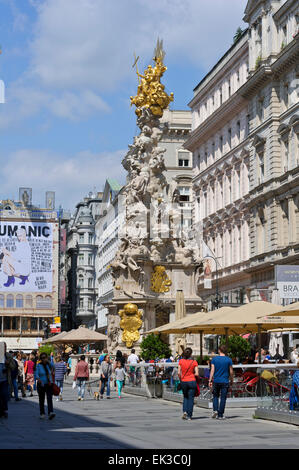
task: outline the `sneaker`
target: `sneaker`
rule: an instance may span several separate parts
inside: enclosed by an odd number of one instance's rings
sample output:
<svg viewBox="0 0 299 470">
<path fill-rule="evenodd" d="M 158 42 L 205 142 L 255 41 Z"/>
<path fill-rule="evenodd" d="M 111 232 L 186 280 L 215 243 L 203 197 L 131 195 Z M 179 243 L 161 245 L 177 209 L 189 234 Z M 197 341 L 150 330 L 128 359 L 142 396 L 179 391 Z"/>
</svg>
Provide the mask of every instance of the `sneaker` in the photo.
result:
<svg viewBox="0 0 299 470">
<path fill-rule="evenodd" d="M 57 402 L 60 400 L 57 398 L 56 401 Z"/>
<path fill-rule="evenodd" d="M 216 420 L 217 419 L 219 420 L 223 420 L 226 418 L 223 416 L 217 416 Z"/>
<path fill-rule="evenodd" d="M 218 414 L 218 412 L 217 411 L 213 411 L 212 416 L 213 419 L 217 418 Z"/>
<path fill-rule="evenodd" d="M 45 414 L 41 414 L 40 417 L 40 419 L 45 419 Z"/>
<path fill-rule="evenodd" d="M 15 401 L 21 401 L 21 398 L 16 398 Z"/>
<path fill-rule="evenodd" d="M 56 414 L 52 412 L 51 414 L 50 412 L 48 419 L 51 420 L 56 416 Z"/>
<path fill-rule="evenodd" d="M 84 401 L 84 399 L 85 398 L 81 397 L 81 401 Z"/>
<path fill-rule="evenodd" d="M 101 395 L 100 398 L 103 399 L 103 395 Z"/>
<path fill-rule="evenodd" d="M 33 393 L 31 392 L 29 396 L 32 397 L 33 397 Z"/>
<path fill-rule="evenodd" d="M 182 419 L 187 420 L 188 417 L 186 412 L 184 412 L 182 418 Z"/>
<path fill-rule="evenodd" d="M 193 420 L 192 419 L 192 417 L 188 416 L 187 419 L 189 421 Z"/>
<path fill-rule="evenodd" d="M 118 396 L 119 399 L 121 399 L 121 396 Z"/>
<path fill-rule="evenodd" d="M 78 401 L 81 401 L 81 397 L 78 397 Z"/>
<path fill-rule="evenodd" d="M 110 396 L 107 396 L 107 399 L 110 399 Z"/>
</svg>

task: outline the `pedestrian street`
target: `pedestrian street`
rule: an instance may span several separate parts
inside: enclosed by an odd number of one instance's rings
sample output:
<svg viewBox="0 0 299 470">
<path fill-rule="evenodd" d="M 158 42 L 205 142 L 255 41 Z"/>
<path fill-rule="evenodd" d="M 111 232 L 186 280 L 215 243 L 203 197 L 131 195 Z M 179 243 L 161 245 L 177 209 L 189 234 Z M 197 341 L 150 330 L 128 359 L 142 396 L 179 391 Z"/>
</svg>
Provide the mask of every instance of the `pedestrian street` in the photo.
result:
<svg viewBox="0 0 299 470">
<path fill-rule="evenodd" d="M 193 421 L 182 421 L 182 408 L 181 404 L 160 399 L 150 399 L 131 395 L 124 393 L 123 398 L 119 400 L 114 390 L 110 399 L 95 400 L 91 394 L 86 393 L 84 402 L 77 401 L 77 394 L 69 384 L 65 384 L 63 402 L 56 402 L 54 396 L 54 411 L 57 415 L 52 421 L 39 419 L 38 397 L 35 391 L 32 398 L 28 397 L 19 402 L 9 401 L 8 419 L 0 419 L 0 449 L 200 449 L 280 449 L 299 448 L 299 429 L 295 426 L 252 418 L 254 409 L 226 409 L 226 420 L 220 421 L 211 418 L 211 410 L 195 407 Z"/>
</svg>

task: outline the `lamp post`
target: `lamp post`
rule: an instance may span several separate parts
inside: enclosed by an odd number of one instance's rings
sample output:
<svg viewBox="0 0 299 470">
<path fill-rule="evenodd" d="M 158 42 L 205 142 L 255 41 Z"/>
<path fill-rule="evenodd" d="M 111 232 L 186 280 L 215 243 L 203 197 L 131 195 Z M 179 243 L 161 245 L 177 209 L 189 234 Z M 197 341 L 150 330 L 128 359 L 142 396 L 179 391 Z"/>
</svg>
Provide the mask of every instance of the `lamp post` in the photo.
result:
<svg viewBox="0 0 299 470">
<path fill-rule="evenodd" d="M 216 285 L 216 290 L 215 299 L 213 302 L 213 309 L 218 309 L 220 304 L 219 286 L 218 277 L 218 263 L 217 259 L 221 257 L 216 257 L 209 254 L 202 259 L 212 258 L 215 262 L 216 268 L 216 279 L 215 277 Z"/>
</svg>

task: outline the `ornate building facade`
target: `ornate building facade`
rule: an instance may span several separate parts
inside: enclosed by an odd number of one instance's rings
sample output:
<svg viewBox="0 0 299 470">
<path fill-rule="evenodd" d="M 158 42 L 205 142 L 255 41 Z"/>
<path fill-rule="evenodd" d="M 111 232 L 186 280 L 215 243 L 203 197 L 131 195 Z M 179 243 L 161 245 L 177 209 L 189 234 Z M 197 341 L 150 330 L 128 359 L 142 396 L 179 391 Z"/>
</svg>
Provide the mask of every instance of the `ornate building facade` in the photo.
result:
<svg viewBox="0 0 299 470">
<path fill-rule="evenodd" d="M 298 186 L 298 92 L 299 88 L 298 73 L 298 3 L 292 0 L 282 1 L 248 1 L 245 12 L 244 21 L 248 23 L 248 28 L 199 84 L 194 91 L 194 96 L 190 104 L 193 118 L 191 135 L 185 146 L 194 155 L 194 219 L 199 225 L 205 241 L 218 259 L 217 273 L 214 266 L 212 290 L 204 289 L 203 275 L 199 283 L 199 292 L 210 304 L 210 309 L 218 286 L 221 303 L 234 305 L 257 299 L 271 300 L 272 292 L 275 286 L 274 271 L 275 264 L 297 264 L 299 251 Z"/>
<path fill-rule="evenodd" d="M 49 331 L 49 326 L 59 314 L 59 227 L 60 211 L 56 211 L 53 204 L 45 208 L 40 208 L 32 205 L 31 196 L 31 188 L 22 188 L 24 196 L 18 201 L 6 200 L 0 201 L 0 331 L 0 335 L 7 345 L 8 350 L 20 350 L 28 352 L 38 348 L 38 344 L 43 340 Z"/>
<path fill-rule="evenodd" d="M 68 313 L 70 317 L 67 324 L 73 328 L 82 324 L 94 329 L 96 328 L 96 323 L 95 302 L 96 298 L 95 281 L 95 260 L 96 254 L 95 231 L 95 225 L 100 213 L 100 208 L 102 200 L 102 193 L 90 193 L 89 196 L 77 204 L 75 212 L 66 225 L 66 254 L 65 259 L 66 267 L 65 269 L 67 278 L 66 289 L 66 301 Z"/>
</svg>

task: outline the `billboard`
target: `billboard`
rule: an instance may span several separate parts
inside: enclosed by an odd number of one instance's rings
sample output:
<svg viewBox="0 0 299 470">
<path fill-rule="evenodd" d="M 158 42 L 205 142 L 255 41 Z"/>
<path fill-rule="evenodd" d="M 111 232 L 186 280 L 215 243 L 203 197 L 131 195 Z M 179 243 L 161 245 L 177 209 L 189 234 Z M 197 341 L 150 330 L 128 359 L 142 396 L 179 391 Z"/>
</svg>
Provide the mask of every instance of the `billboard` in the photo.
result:
<svg viewBox="0 0 299 470">
<path fill-rule="evenodd" d="M 299 299 L 299 265 L 276 265 L 275 268 L 276 285 L 281 299 Z"/>
<path fill-rule="evenodd" d="M 53 265 L 53 224 L 42 222 L 29 222 L 17 221 L 7 221 L 0 221 L 0 292 L 29 292 L 33 293 L 40 292 L 52 292 Z"/>
</svg>

